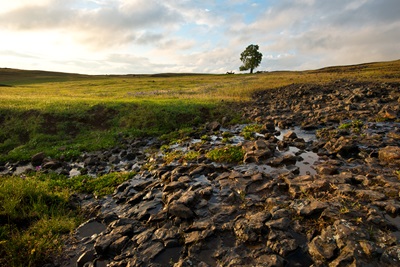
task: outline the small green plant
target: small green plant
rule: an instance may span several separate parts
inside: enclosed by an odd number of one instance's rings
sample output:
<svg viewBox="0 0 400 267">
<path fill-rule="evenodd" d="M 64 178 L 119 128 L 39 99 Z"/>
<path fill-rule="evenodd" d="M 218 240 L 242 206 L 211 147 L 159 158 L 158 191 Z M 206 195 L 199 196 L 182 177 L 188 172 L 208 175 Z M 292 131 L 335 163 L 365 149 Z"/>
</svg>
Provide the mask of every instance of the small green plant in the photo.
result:
<svg viewBox="0 0 400 267">
<path fill-rule="evenodd" d="M 217 148 L 210 151 L 206 154 L 206 157 L 213 161 L 218 162 L 224 162 L 235 163 L 243 161 L 244 155 L 244 151 L 241 147 L 237 146 L 226 146 L 222 148 Z"/>
<path fill-rule="evenodd" d="M 348 123 L 344 123 L 338 126 L 339 129 L 350 129 L 351 128 L 351 124 L 349 121 Z"/>
<path fill-rule="evenodd" d="M 199 138 L 203 141 L 210 141 L 211 139 L 211 137 L 207 135 L 203 135 Z"/>
<path fill-rule="evenodd" d="M 347 122 L 342 124 L 338 126 L 338 129 L 345 130 L 350 129 L 355 132 L 359 132 L 364 125 L 364 123 L 360 120 L 352 120 L 354 121 Z"/>
<path fill-rule="evenodd" d="M 130 179 L 136 174 L 133 172 L 114 172 L 98 177 L 93 177 L 85 175 L 68 178 L 61 176 L 53 176 L 50 181 L 49 184 L 51 187 L 56 189 L 61 188 L 67 188 L 71 190 L 71 191 L 88 194 L 92 194 L 97 197 L 101 197 L 110 194 L 112 194 L 116 187 L 125 181 Z"/>
<path fill-rule="evenodd" d="M 352 128 L 362 128 L 364 125 L 363 121 L 359 120 L 353 120 L 352 123 Z"/>
<path fill-rule="evenodd" d="M 222 135 L 223 138 L 229 138 L 233 136 L 234 135 L 230 132 L 223 132 Z"/>
<path fill-rule="evenodd" d="M 245 126 L 242 131 L 241 134 L 245 139 L 250 140 L 254 139 L 254 134 L 257 133 L 261 132 L 263 126 L 259 124 L 252 124 Z"/>
<path fill-rule="evenodd" d="M 238 193 L 240 198 L 242 202 L 245 202 L 246 200 L 246 194 L 245 190 L 238 190 Z"/>
<path fill-rule="evenodd" d="M 223 143 L 227 143 L 225 144 L 231 143 L 231 139 L 226 137 L 224 137 L 221 141 Z"/>
<path fill-rule="evenodd" d="M 183 156 L 183 152 L 178 150 L 174 150 L 176 151 L 173 151 L 165 153 L 164 157 L 163 157 L 166 163 L 168 164 L 174 161 L 175 160 L 181 159 Z"/>
<path fill-rule="evenodd" d="M 167 151 L 170 147 L 170 145 L 165 144 L 161 146 L 160 149 L 162 151 Z"/>
<path fill-rule="evenodd" d="M 191 150 L 192 151 L 188 151 L 183 157 L 184 159 L 188 161 L 192 161 L 196 160 L 200 157 L 201 153 L 200 152 Z"/>
</svg>

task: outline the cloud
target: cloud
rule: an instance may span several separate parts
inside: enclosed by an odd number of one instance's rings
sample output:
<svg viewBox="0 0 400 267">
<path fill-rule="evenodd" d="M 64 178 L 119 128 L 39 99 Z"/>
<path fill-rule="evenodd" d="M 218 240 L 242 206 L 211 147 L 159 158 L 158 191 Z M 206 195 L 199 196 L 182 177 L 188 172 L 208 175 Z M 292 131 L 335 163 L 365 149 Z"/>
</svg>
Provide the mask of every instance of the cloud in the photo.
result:
<svg viewBox="0 0 400 267">
<path fill-rule="evenodd" d="M 238 56 L 250 44 L 258 44 L 264 56 L 260 69 L 270 70 L 315 68 L 337 64 L 341 65 L 400 58 L 400 51 L 397 47 L 400 42 L 400 6 L 397 0 L 346 0 L 328 1 L 306 0 L 235 0 L 203 1 L 173 0 L 167 1 L 153 0 L 14 0 L 0 2 L 0 30 L 2 34 L 0 45 L 0 59 L 3 64 L 27 66 L 36 65 L 64 71 L 95 73 L 147 73 L 176 71 L 189 72 L 224 72 L 238 69 L 241 64 Z M 5 51 L 12 51 L 7 56 Z"/>
<path fill-rule="evenodd" d="M 252 36 L 259 41 L 260 48 L 264 54 L 273 58 L 269 70 L 284 65 L 291 69 L 298 69 L 322 67 L 326 64 L 330 65 L 337 64 L 352 64 L 371 61 L 396 59 L 400 57 L 400 52 L 396 47 L 400 40 L 400 19 L 397 15 L 400 11 L 400 6 L 396 0 L 383 1 L 369 0 L 347 1 L 340 0 L 336 1 L 281 1 L 276 5 L 267 8 L 257 20 L 250 24 L 243 24 L 239 27 L 229 29 L 230 35 L 238 41 L 247 40 Z M 275 56 L 287 53 L 291 56 L 280 59 Z"/>
<path fill-rule="evenodd" d="M 159 40 L 162 35 L 159 31 L 167 31 L 168 27 L 177 23 L 182 19 L 181 15 L 167 6 L 161 4 L 157 1 L 139 0 L 133 1 L 114 1 L 112 5 L 100 5 L 95 8 L 88 9 L 84 8 L 78 9 L 73 6 L 74 1 L 54 1 L 44 4 L 29 4 L 4 12 L 0 18 L 0 26 L 9 30 L 24 31 L 61 30 L 82 42 L 92 45 L 98 48 L 106 47 L 134 42 L 145 43 Z"/>
</svg>

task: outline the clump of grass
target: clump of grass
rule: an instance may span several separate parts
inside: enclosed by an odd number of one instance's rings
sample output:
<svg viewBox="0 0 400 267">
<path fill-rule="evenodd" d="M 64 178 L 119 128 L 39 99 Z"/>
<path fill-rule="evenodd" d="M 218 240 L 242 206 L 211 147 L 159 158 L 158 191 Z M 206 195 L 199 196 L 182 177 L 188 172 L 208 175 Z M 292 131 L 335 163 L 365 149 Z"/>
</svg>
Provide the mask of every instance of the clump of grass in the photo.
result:
<svg viewBox="0 0 400 267">
<path fill-rule="evenodd" d="M 41 266 L 53 256 L 61 252 L 62 245 L 61 236 L 70 232 L 74 229 L 83 221 L 83 217 L 79 209 L 70 204 L 69 199 L 71 195 L 76 192 L 90 194 L 100 197 L 112 193 L 119 184 L 133 177 L 135 173 L 112 173 L 96 178 L 85 176 L 78 176 L 69 179 L 61 175 L 51 174 L 42 174 L 30 176 L 24 179 L 17 177 L 0 178 L 0 266 Z"/>
<path fill-rule="evenodd" d="M 133 172 L 114 172 L 98 177 L 93 177 L 85 175 L 73 177 L 68 179 L 63 176 L 53 176 L 49 182 L 50 186 L 56 189 L 67 188 L 72 191 L 75 192 L 88 194 L 92 194 L 97 197 L 101 197 L 110 194 L 112 194 L 116 187 L 122 183 L 132 178 L 136 174 Z"/>
<path fill-rule="evenodd" d="M 178 160 L 182 158 L 183 156 L 183 152 L 178 150 L 173 150 L 175 151 L 167 152 L 165 153 L 163 158 L 166 163 L 168 164 L 176 160 Z"/>
<path fill-rule="evenodd" d="M 360 132 L 362 127 L 364 126 L 364 123 L 360 120 L 355 120 L 345 123 L 342 124 L 338 126 L 338 129 L 345 130 L 351 129 L 354 132 Z"/>
<path fill-rule="evenodd" d="M 262 131 L 263 126 L 259 124 L 251 124 L 246 126 L 245 126 L 242 131 L 241 134 L 245 139 L 250 140 L 254 139 L 255 132 L 256 133 L 258 133 Z"/>
<path fill-rule="evenodd" d="M 70 191 L 62 187 L 55 191 L 48 180 L 42 181 L 34 177 L 23 179 L 16 177 L 0 179 L 0 266 L 42 266 L 51 255 L 56 254 L 60 251 L 62 245 L 59 238 L 61 234 L 70 233 L 80 222 L 79 211 L 72 209 L 68 202 Z"/>
<path fill-rule="evenodd" d="M 210 151 L 206 154 L 206 157 L 213 161 L 217 162 L 221 162 L 236 163 L 243 161 L 244 155 L 245 154 L 243 149 L 239 146 L 226 146 L 222 148 L 217 148 Z"/>
<path fill-rule="evenodd" d="M 211 139 L 212 138 L 208 135 L 203 135 L 199 138 L 203 141 L 206 142 L 206 141 L 210 141 Z"/>
<path fill-rule="evenodd" d="M 193 161 L 198 159 L 201 155 L 201 153 L 197 151 L 195 151 L 191 150 L 187 152 L 183 157 L 185 160 L 189 161 Z"/>
</svg>

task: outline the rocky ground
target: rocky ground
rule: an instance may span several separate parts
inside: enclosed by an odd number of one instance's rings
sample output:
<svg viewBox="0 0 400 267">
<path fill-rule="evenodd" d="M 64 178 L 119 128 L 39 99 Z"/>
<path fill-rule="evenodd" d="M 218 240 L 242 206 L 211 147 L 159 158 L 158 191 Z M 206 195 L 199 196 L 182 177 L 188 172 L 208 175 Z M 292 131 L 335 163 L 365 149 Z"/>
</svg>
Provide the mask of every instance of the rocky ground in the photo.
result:
<svg viewBox="0 0 400 267">
<path fill-rule="evenodd" d="M 251 140 L 245 140 L 240 134 L 244 126 L 225 127 L 218 123 L 211 123 L 197 136 L 167 148 L 166 152 L 183 151 L 195 151 L 199 156 L 194 160 L 179 159 L 166 162 L 165 152 L 148 149 L 160 144 L 155 140 L 125 141 L 124 146 L 113 151 L 85 154 L 79 162 L 67 163 L 44 161 L 43 155 L 37 155 L 37 163 L 24 168 L 33 168 L 40 162 L 41 168 L 50 169 L 73 176 L 81 173 L 98 174 L 109 171 L 136 171 L 137 175 L 117 188 L 113 195 L 100 199 L 79 196 L 74 200 L 91 214 L 92 218 L 78 228 L 66 247 L 64 259 L 56 263 L 61 266 L 300 266 L 400 266 L 400 260 L 400 122 L 400 84 L 355 83 L 348 81 L 339 81 L 326 85 L 295 85 L 256 93 L 253 102 L 243 109 L 244 116 L 261 125 L 261 130 L 253 133 Z M 216 163 L 206 157 L 205 153 L 214 147 L 228 147 L 223 140 L 231 142 L 230 146 L 242 146 L 245 152 L 243 163 Z M 22 172 L 24 166 L 3 166 L 3 172 Z M 209 138 L 200 139 L 205 133 Z"/>
</svg>

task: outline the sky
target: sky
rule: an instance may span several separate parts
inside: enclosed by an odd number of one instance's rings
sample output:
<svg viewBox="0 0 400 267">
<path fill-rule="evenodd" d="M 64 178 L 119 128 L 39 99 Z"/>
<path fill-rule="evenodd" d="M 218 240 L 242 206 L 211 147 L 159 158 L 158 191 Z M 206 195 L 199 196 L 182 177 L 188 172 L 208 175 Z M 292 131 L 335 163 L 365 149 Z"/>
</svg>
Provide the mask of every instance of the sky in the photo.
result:
<svg viewBox="0 0 400 267">
<path fill-rule="evenodd" d="M 239 72 L 240 54 L 250 44 L 259 45 L 263 58 L 258 70 L 262 71 L 315 69 L 328 66 L 353 64 L 400 59 L 400 0 L 228 0 L 90 0 L 0 0 L 0 67 L 68 72 L 87 74 L 134 74 L 176 72 L 212 73 Z"/>
</svg>

